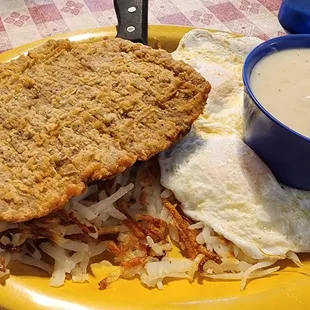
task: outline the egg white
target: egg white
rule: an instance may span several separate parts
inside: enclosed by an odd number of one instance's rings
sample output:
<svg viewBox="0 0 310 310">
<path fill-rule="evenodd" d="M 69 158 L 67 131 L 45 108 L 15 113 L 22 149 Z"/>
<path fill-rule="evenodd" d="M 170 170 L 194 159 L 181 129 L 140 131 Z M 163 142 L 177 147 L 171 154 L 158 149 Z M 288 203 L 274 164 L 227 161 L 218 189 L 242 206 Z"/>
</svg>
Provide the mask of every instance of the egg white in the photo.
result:
<svg viewBox="0 0 310 310">
<path fill-rule="evenodd" d="M 204 30 L 196 30 L 187 34 L 182 40 L 179 47 L 173 56 L 190 64 L 208 80 L 213 87 L 204 114 L 195 124 L 195 129 L 173 148 L 161 154 L 159 158 L 161 170 L 161 184 L 172 191 L 181 203 L 183 210 L 188 216 L 209 226 L 216 232 L 235 244 L 246 254 L 254 259 L 284 258 L 289 251 L 300 252 L 310 252 L 310 193 L 286 187 L 279 184 L 267 166 L 242 140 L 242 125 L 243 87 L 241 71 L 244 59 L 251 49 L 260 43 L 260 39 L 240 37 L 225 33 L 214 33 Z"/>
<path fill-rule="evenodd" d="M 193 30 L 185 35 L 182 39 L 177 50 L 172 54 L 175 59 L 182 60 L 195 68 L 203 76 L 209 81 L 212 87 L 204 113 L 204 118 L 208 118 L 210 130 L 217 132 L 235 132 L 242 134 L 242 107 L 243 93 L 242 68 L 244 60 L 249 51 L 262 42 L 260 39 L 243 37 L 223 32 L 210 32 L 206 30 Z M 206 126 L 203 130 L 207 130 Z"/>
</svg>

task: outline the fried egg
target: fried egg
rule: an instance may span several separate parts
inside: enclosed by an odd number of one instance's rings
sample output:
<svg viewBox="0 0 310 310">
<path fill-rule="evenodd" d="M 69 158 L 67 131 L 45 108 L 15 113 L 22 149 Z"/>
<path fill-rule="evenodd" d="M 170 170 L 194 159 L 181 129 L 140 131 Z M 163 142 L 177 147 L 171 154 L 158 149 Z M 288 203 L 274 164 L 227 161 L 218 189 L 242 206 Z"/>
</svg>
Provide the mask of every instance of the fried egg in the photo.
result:
<svg viewBox="0 0 310 310">
<path fill-rule="evenodd" d="M 212 87 L 204 113 L 204 118 L 208 118 L 209 130 L 222 133 L 226 132 L 230 133 L 234 132 L 238 134 L 242 134 L 242 107 L 243 93 L 242 70 L 244 60 L 250 50 L 259 44 L 261 40 L 257 38 L 242 37 L 223 32 L 210 32 L 206 30 L 193 30 L 185 35 L 181 41 L 177 50 L 172 54 L 175 59 L 184 61 L 193 67 L 211 83 Z"/>
<path fill-rule="evenodd" d="M 176 59 L 181 59 L 195 67 L 213 86 L 204 115 L 195 123 L 195 127 L 189 135 L 171 149 L 162 153 L 159 158 L 161 170 L 161 184 L 171 190 L 180 202 L 186 215 L 209 226 L 216 232 L 235 244 L 247 255 L 255 259 L 264 259 L 285 258 L 288 252 L 310 252 L 310 193 L 290 188 L 279 184 L 268 167 L 242 139 L 242 122 L 243 88 L 241 72 L 244 59 L 251 49 L 260 43 L 260 39 L 233 36 L 226 33 L 214 33 L 204 30 L 196 30 L 186 34 L 174 55 Z"/>
</svg>

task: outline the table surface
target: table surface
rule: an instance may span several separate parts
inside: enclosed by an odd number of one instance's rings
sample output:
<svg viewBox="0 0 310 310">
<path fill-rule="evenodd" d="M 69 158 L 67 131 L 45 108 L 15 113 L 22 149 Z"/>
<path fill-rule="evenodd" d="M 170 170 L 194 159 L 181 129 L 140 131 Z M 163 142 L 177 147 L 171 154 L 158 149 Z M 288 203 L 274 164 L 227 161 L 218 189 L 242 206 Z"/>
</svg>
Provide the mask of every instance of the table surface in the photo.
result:
<svg viewBox="0 0 310 310">
<path fill-rule="evenodd" d="M 77 30 L 116 24 L 116 18 L 113 6 L 113 0 L 74 0 L 70 1 L 62 0 L 0 0 L 0 51 L 4 51 L 31 41 L 61 33 Z M 149 0 L 149 24 L 163 24 L 186 25 L 210 28 L 244 34 L 248 36 L 258 36 L 263 39 L 285 34 L 278 22 L 277 15 L 282 0 L 163 0 Z"/>
</svg>

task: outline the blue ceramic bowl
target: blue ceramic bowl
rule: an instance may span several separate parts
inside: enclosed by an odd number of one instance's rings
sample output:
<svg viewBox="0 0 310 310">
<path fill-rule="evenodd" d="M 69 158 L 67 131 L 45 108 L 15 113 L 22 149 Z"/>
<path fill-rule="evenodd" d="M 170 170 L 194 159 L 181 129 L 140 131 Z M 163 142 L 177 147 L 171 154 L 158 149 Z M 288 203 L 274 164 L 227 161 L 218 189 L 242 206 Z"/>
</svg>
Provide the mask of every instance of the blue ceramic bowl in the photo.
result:
<svg viewBox="0 0 310 310">
<path fill-rule="evenodd" d="M 301 35 L 289 35 L 275 38 L 262 43 L 250 52 L 245 61 L 243 69 L 243 81 L 245 86 L 244 95 L 244 140 L 264 161 L 272 171 L 279 182 L 299 189 L 310 190 L 310 138 L 304 136 L 291 129 L 279 121 L 262 106 L 253 93 L 250 84 L 250 76 L 253 68 L 261 59 L 270 54 L 282 50 L 296 48 L 310 48 L 310 35 L 303 34 Z"/>
<path fill-rule="evenodd" d="M 282 4 L 279 11 L 278 16 L 279 21 L 283 28 L 290 33 L 295 34 L 300 33 L 306 34 L 310 34 L 310 0 L 283 0 Z"/>
</svg>

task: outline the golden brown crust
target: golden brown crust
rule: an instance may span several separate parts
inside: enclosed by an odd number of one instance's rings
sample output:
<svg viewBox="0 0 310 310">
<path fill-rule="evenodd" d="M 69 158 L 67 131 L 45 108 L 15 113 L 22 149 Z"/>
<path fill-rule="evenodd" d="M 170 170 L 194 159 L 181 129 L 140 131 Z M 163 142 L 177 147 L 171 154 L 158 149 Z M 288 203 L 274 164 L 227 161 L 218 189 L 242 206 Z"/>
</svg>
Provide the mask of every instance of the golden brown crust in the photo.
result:
<svg viewBox="0 0 310 310">
<path fill-rule="evenodd" d="M 43 216 L 64 206 L 71 197 L 81 194 L 89 181 L 109 178 L 123 171 L 138 160 L 146 160 L 155 154 L 167 148 L 178 139 L 188 132 L 190 126 L 203 110 L 210 88 L 209 83 L 189 66 L 182 62 L 173 60 L 169 54 L 162 50 L 154 50 L 148 47 L 119 39 L 104 38 L 103 40 L 84 43 L 71 43 L 67 41 L 51 41 L 10 63 L 0 65 L 0 220 L 15 222 L 23 221 Z"/>
</svg>

